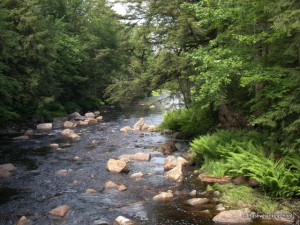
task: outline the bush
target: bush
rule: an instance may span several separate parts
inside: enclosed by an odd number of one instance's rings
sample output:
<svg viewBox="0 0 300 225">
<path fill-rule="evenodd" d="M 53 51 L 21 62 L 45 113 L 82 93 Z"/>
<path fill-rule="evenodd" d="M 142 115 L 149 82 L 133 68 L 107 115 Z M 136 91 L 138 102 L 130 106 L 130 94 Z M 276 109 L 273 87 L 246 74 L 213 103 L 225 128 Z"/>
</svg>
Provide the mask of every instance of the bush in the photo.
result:
<svg viewBox="0 0 300 225">
<path fill-rule="evenodd" d="M 185 136 L 190 137 L 194 137 L 198 135 L 206 134 L 209 130 L 211 128 L 215 125 L 216 125 L 216 118 L 213 113 L 208 110 L 204 109 L 188 108 L 190 109 L 180 109 L 175 111 L 167 112 L 164 116 L 164 120 L 161 125 L 160 127 L 163 129 L 168 129 L 179 132 L 183 133 Z"/>
</svg>

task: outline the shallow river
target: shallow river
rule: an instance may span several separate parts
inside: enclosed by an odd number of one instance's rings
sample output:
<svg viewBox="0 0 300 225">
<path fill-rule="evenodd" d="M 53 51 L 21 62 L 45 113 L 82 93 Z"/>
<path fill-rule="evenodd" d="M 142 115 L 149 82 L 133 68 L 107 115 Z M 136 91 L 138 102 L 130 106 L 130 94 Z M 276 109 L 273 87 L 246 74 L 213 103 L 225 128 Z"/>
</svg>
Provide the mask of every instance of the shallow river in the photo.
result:
<svg viewBox="0 0 300 225">
<path fill-rule="evenodd" d="M 126 126 L 132 126 L 140 117 L 144 117 L 147 124 L 158 125 L 162 120 L 163 109 L 157 107 L 151 110 L 147 107 L 136 106 L 124 111 L 113 109 L 101 112 L 105 121 L 94 126 L 77 127 L 73 130 L 80 135 L 81 140 L 72 142 L 61 137 L 60 133 L 62 129 L 57 129 L 44 133 L 36 133 L 33 138 L 25 142 L 12 142 L 10 137 L 1 137 L 0 164 L 11 162 L 18 168 L 14 176 L 0 180 L 0 225 L 15 225 L 20 217 L 24 215 L 33 221 L 34 225 L 95 225 L 105 221 L 111 225 L 115 218 L 121 215 L 134 220 L 139 224 L 181 224 L 196 224 L 209 225 L 213 224 L 212 219 L 215 214 L 215 203 L 207 204 L 203 208 L 189 206 L 183 203 L 189 198 L 188 193 L 196 188 L 199 197 L 206 187 L 198 181 L 192 171 L 196 168 L 188 167 L 184 169 L 185 177 L 184 181 L 179 184 L 169 181 L 164 178 L 163 162 L 165 157 L 158 151 L 150 151 L 172 137 L 156 132 L 136 132 L 120 133 L 119 128 Z M 132 154 L 138 152 L 146 152 L 151 154 L 151 160 L 147 162 L 130 162 L 129 165 L 131 170 L 129 174 L 114 174 L 107 171 L 106 166 L 107 161 L 112 158 L 116 159 L 123 154 Z M 51 209 L 64 204 L 70 205 L 71 209 L 63 219 L 59 219 L 47 216 Z M 162 191 L 172 190 L 176 194 L 172 202 L 166 203 L 153 201 L 152 197 Z M 126 186 L 127 190 L 123 192 L 116 190 L 103 190 L 104 183 L 110 180 Z M 174 155 L 180 155 L 189 148 L 187 143 L 177 142 L 176 144 L 180 151 Z M 146 175 L 141 179 L 137 180 L 130 178 L 130 173 L 141 172 Z M 57 143 L 62 147 L 60 151 L 47 147 L 52 143 Z M 57 175 L 56 172 L 64 169 L 70 171 L 65 175 Z M 95 189 L 99 193 L 84 193 L 87 188 Z M 254 222 L 251 224 L 268 224 L 264 223 Z M 75 155 L 80 160 L 74 160 Z"/>
</svg>

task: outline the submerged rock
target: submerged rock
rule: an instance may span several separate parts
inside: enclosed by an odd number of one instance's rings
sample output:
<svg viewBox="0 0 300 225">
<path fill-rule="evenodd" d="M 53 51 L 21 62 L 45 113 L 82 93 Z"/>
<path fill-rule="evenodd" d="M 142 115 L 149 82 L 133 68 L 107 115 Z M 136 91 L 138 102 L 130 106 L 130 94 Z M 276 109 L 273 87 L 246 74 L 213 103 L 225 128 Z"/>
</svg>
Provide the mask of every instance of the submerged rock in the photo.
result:
<svg viewBox="0 0 300 225">
<path fill-rule="evenodd" d="M 133 160 L 138 161 L 149 161 L 150 159 L 151 158 L 149 153 L 137 152 L 139 153 L 124 155 L 122 155 L 117 158 L 120 160 L 122 160 L 126 162 Z"/>
<path fill-rule="evenodd" d="M 118 172 L 116 173 L 125 172 L 129 172 L 129 168 L 126 163 L 122 160 L 120 160 L 110 159 L 107 163 L 107 167 L 108 171 L 113 172 Z"/>
<path fill-rule="evenodd" d="M 55 143 L 51 143 L 53 144 L 49 144 L 49 147 L 53 149 L 58 149 L 59 148 L 59 144 Z"/>
<path fill-rule="evenodd" d="M 24 141 L 29 140 L 29 137 L 26 135 L 21 135 L 23 136 L 14 137 L 13 140 L 20 141 Z"/>
<path fill-rule="evenodd" d="M 247 208 L 243 209 L 237 210 L 230 210 L 221 212 L 214 217 L 213 220 L 216 223 L 236 224 L 245 224 L 253 222 L 251 221 L 253 220 L 245 215 L 252 213 L 251 212 L 251 210 Z"/>
<path fill-rule="evenodd" d="M 54 216 L 60 217 L 64 217 L 69 210 L 70 210 L 70 206 L 66 205 L 63 205 L 59 206 L 53 209 L 49 212 L 49 215 Z"/>
</svg>

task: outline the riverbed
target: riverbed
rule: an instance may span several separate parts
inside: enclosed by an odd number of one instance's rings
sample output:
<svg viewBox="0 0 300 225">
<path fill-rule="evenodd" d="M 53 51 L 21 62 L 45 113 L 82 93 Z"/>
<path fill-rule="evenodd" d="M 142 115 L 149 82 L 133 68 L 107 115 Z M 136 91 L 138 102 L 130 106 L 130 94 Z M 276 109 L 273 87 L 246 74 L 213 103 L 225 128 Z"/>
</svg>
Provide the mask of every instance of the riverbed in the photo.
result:
<svg viewBox="0 0 300 225">
<path fill-rule="evenodd" d="M 104 121 L 95 125 L 74 128 L 75 132 L 81 136 L 79 141 L 71 141 L 61 136 L 62 127 L 45 132 L 37 132 L 29 141 L 13 141 L 11 137 L 1 137 L 0 158 L 0 164 L 7 163 L 13 163 L 18 169 L 12 177 L 0 179 L 0 225 L 15 225 L 21 216 L 25 216 L 31 220 L 37 225 L 76 225 L 111 224 L 120 215 L 131 219 L 139 224 L 194 224 L 211 225 L 213 216 L 217 214 L 215 210 L 216 204 L 211 197 L 205 193 L 206 185 L 202 184 L 193 173 L 194 168 L 190 166 L 184 168 L 185 179 L 180 184 L 165 179 L 163 167 L 165 156 L 157 150 L 160 145 L 171 139 L 171 135 L 158 132 L 120 132 L 120 127 L 131 126 L 143 116 L 147 124 L 159 125 L 162 121 L 166 103 L 159 98 L 155 108 L 151 109 L 147 106 L 136 105 L 124 110 L 117 109 L 112 107 L 101 111 Z M 130 172 L 127 174 L 107 172 L 106 166 L 108 159 L 116 159 L 123 154 L 133 154 L 137 152 L 151 153 L 151 160 L 146 162 L 129 161 Z M 192 198 L 188 194 L 195 189 L 199 197 L 209 197 L 212 201 L 204 207 L 195 207 L 185 204 L 186 199 Z M 64 218 L 55 218 L 48 215 L 49 210 L 64 204 L 70 205 L 70 209 Z M 171 189 L 175 196 L 171 202 L 159 202 L 152 200 L 153 196 Z M 109 180 L 119 185 L 123 184 L 127 187 L 127 191 L 109 190 L 104 190 L 104 184 Z M 178 156 L 188 150 L 188 143 L 177 140 L 176 144 L 179 150 L 174 155 Z M 140 179 L 129 178 L 131 173 L 141 172 L 145 175 Z M 49 148 L 50 143 L 56 143 L 60 145 L 60 150 Z M 95 189 L 97 193 L 86 193 L 86 189 Z M 168 107 L 176 106 L 177 102 L 169 102 Z M 252 224 L 269 224 L 267 223 L 253 222 Z M 62 170 L 66 173 L 56 173 Z"/>
</svg>

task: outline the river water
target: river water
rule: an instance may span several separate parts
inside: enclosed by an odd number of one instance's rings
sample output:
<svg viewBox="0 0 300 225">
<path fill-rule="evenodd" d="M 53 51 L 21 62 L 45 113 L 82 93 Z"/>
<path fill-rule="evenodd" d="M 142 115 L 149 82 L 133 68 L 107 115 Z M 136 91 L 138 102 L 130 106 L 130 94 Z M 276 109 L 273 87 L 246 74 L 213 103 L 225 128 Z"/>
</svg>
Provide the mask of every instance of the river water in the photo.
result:
<svg viewBox="0 0 300 225">
<path fill-rule="evenodd" d="M 196 224 L 209 225 L 213 224 L 212 219 L 215 214 L 215 203 L 208 204 L 201 208 L 189 206 L 184 203 L 190 197 L 186 194 L 195 189 L 201 194 L 207 187 L 199 182 L 192 172 L 195 168 L 191 167 L 184 168 L 185 178 L 179 185 L 164 178 L 163 162 L 165 157 L 158 151 L 150 151 L 170 139 L 169 135 L 156 132 L 136 132 L 120 133 L 119 128 L 126 126 L 132 126 L 141 117 L 145 118 L 145 123 L 157 125 L 162 122 L 162 114 L 165 108 L 159 107 L 167 104 L 159 97 L 157 107 L 150 110 L 148 106 L 143 107 L 139 105 L 133 106 L 125 111 L 112 108 L 101 112 L 105 121 L 94 126 L 77 127 L 73 130 L 81 136 L 81 141 L 72 141 L 65 139 L 60 135 L 61 129 L 55 129 L 49 132 L 35 134 L 33 138 L 25 142 L 13 142 L 11 137 L 1 137 L 0 156 L 0 164 L 7 163 L 12 163 L 18 168 L 14 176 L 0 180 L 0 225 L 15 225 L 19 218 L 23 215 L 32 220 L 34 225 L 88 225 L 101 224 L 100 220 L 112 224 L 116 217 L 121 215 L 134 220 L 139 224 L 181 224 Z M 116 159 L 123 154 L 132 154 L 138 152 L 146 152 L 151 154 L 151 160 L 147 162 L 129 162 L 131 170 L 129 174 L 114 174 L 107 171 L 106 166 L 107 161 L 112 158 Z M 72 207 L 65 217 L 61 219 L 50 217 L 47 213 L 52 209 L 64 203 Z M 176 194 L 172 202 L 165 203 L 153 201 L 152 198 L 160 192 L 170 190 Z M 110 180 L 126 186 L 127 190 L 123 192 L 116 190 L 103 190 L 104 183 Z M 176 142 L 179 151 L 174 155 L 180 155 L 189 148 L 186 142 Z M 130 178 L 130 173 L 141 172 L 146 175 L 141 179 L 137 180 Z M 62 149 L 58 151 L 47 146 L 52 143 L 58 143 Z M 84 193 L 87 188 L 95 189 L 99 193 Z M 55 173 L 60 170 L 68 170 L 67 174 L 59 175 Z M 168 101 L 168 107 L 178 105 L 176 101 L 172 102 Z M 251 224 L 263 224 L 257 222 Z M 76 155 L 79 159 L 75 160 Z"/>
</svg>

